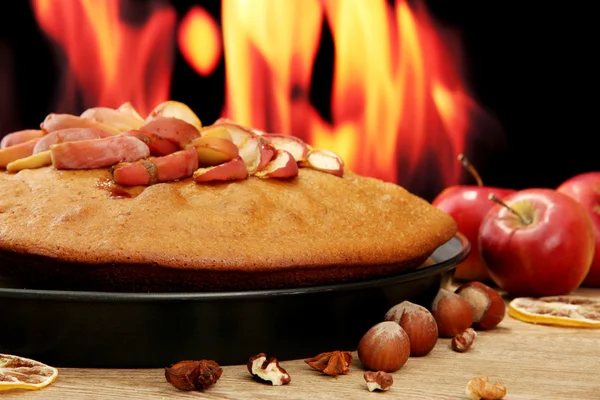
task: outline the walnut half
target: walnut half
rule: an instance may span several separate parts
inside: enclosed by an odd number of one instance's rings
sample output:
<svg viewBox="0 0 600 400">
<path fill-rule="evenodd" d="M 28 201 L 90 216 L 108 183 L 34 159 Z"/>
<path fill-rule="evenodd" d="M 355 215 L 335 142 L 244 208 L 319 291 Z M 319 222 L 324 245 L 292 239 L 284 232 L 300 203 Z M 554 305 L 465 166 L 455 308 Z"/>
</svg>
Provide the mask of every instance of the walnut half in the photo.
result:
<svg viewBox="0 0 600 400">
<path fill-rule="evenodd" d="M 484 399 L 489 400 L 498 400 L 503 398 L 507 393 L 506 387 L 501 384 L 497 383 L 490 383 L 488 376 L 482 376 L 480 377 L 474 378 L 469 381 L 466 388 L 466 394 L 469 399 L 476 400 Z"/>
<path fill-rule="evenodd" d="M 259 353 L 248 360 L 247 367 L 251 375 L 261 381 L 270 383 L 274 386 L 280 386 L 290 383 L 291 379 L 286 370 L 279 365 L 279 361 L 273 357 L 267 358 L 266 353 Z"/>
</svg>

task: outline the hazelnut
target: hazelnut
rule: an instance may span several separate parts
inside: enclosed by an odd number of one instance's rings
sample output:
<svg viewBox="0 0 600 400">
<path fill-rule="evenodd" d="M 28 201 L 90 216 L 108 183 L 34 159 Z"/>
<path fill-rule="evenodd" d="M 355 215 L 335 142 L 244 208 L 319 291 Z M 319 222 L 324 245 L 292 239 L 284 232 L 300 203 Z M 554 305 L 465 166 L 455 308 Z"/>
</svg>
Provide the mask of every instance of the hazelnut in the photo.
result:
<svg viewBox="0 0 600 400">
<path fill-rule="evenodd" d="M 370 328 L 361 339 L 358 346 L 358 357 L 366 369 L 377 371 L 393 372 L 401 368 L 408 360 L 410 353 L 410 341 L 408 336 L 404 330 L 398 323 L 391 321 L 385 321 L 377 324 Z"/>
<path fill-rule="evenodd" d="M 384 320 L 397 322 L 404 330 L 408 336 L 410 341 L 410 356 L 422 356 L 426 355 L 434 348 L 438 338 L 438 329 L 437 324 L 433 316 L 428 309 L 420 305 L 407 301 L 403 301 L 390 309 L 385 315 Z"/>
<path fill-rule="evenodd" d="M 473 326 L 475 329 L 486 330 L 496 327 L 504 318 L 506 309 L 504 301 L 500 294 L 490 287 L 478 281 L 473 281 L 460 286 L 455 292 L 469 303 L 473 311 Z"/>
<path fill-rule="evenodd" d="M 441 287 L 432 304 L 432 314 L 437 323 L 439 336 L 451 338 L 469 328 L 473 322 L 473 312 L 468 302 L 457 294 Z"/>
</svg>

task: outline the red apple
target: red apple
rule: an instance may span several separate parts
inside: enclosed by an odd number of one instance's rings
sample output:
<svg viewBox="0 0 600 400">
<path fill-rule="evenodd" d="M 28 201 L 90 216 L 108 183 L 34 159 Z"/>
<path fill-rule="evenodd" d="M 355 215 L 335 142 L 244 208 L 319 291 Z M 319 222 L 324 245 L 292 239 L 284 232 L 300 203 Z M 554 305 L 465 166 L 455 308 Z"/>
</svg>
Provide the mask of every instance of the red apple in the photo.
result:
<svg viewBox="0 0 600 400">
<path fill-rule="evenodd" d="M 568 294 L 581 285 L 590 268 L 594 253 L 594 232 L 592 223 L 584 207 L 570 197 L 555 190 L 534 188 L 519 191 L 504 198 L 504 201 L 496 199 L 497 203 L 485 216 L 479 229 L 479 249 L 494 282 L 511 295 L 536 297 Z"/>
<path fill-rule="evenodd" d="M 590 172 L 577 175 L 562 183 L 557 189 L 557 191 L 567 194 L 579 202 L 587 211 L 593 224 L 595 233 L 595 253 L 590 270 L 583 283 L 584 286 L 596 287 L 600 287 L 600 172 Z"/>
<path fill-rule="evenodd" d="M 471 245 L 471 251 L 469 255 L 456 269 L 454 273 L 454 278 L 463 281 L 492 281 L 490 277 L 479 251 L 478 242 L 478 235 L 480 223 L 485 215 L 495 204 L 488 199 L 489 193 L 493 193 L 500 198 L 515 192 L 516 190 L 484 186 L 479 176 L 467 159 L 461 155 L 458 160 L 474 175 L 478 185 L 459 185 L 446 188 L 431 203 L 452 216 L 457 224 L 458 231 L 468 239 Z"/>
</svg>

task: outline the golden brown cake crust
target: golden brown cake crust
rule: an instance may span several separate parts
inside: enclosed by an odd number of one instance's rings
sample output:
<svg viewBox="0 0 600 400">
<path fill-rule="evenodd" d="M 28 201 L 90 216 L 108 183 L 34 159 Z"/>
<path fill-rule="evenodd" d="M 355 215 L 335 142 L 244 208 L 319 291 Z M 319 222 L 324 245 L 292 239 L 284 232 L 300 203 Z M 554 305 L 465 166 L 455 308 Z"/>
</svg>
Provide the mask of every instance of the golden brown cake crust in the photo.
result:
<svg viewBox="0 0 600 400">
<path fill-rule="evenodd" d="M 127 290 L 192 290 L 251 289 L 337 282 L 385 275 L 418 266 L 438 247 L 456 234 L 456 224 L 450 216 L 397 185 L 346 172 L 343 178 L 305 168 L 292 180 L 261 179 L 254 177 L 242 181 L 214 184 L 198 184 L 191 180 L 159 184 L 138 190 L 132 198 L 114 199 L 109 192 L 98 187 L 98 182 L 110 177 L 109 170 L 61 171 L 46 167 L 40 169 L 20 171 L 16 174 L 0 173 L 0 271 L 17 274 L 36 273 L 51 280 L 53 272 L 67 279 L 72 274 L 81 276 L 86 288 L 94 285 L 93 280 L 103 280 L 102 289 Z"/>
</svg>

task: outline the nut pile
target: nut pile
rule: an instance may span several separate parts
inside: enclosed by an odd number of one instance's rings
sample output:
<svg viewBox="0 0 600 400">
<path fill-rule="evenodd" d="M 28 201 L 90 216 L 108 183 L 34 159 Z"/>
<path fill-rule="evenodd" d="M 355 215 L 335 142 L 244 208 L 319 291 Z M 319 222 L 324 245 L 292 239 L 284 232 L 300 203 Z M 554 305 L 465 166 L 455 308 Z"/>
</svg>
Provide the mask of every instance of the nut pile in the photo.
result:
<svg viewBox="0 0 600 400">
<path fill-rule="evenodd" d="M 455 352 L 464 353 L 471 348 L 477 336 L 477 330 L 489 330 L 497 326 L 505 316 L 505 304 L 502 298 L 495 290 L 480 282 L 474 281 L 463 284 L 453 292 L 444 288 L 440 288 L 429 309 L 424 306 L 405 301 L 390 308 L 384 316 L 383 321 L 376 324 L 365 333 L 358 345 L 358 356 L 364 367 L 372 373 L 364 376 L 370 389 L 376 387 L 374 383 L 376 374 L 396 372 L 412 357 L 422 357 L 431 352 L 439 338 L 452 338 L 450 346 Z"/>
<path fill-rule="evenodd" d="M 471 348 L 479 330 L 493 329 L 502 321 L 505 311 L 504 301 L 496 291 L 481 282 L 470 282 L 462 285 L 453 292 L 440 288 L 431 305 L 431 311 L 422 305 L 404 301 L 390 308 L 383 317 L 383 321 L 377 323 L 366 332 L 358 343 L 358 357 L 365 370 L 363 377 L 369 391 L 388 391 L 395 382 L 391 373 L 399 370 L 412 357 L 423 357 L 431 352 L 440 338 L 452 338 L 450 347 L 456 352 L 463 353 Z M 216 383 L 223 371 L 216 362 L 211 360 L 183 361 L 165 369 L 166 380 L 180 390 L 204 390 Z M 258 382 L 279 386 L 290 384 L 291 378 L 276 358 L 262 352 L 249 358 L 247 364 L 248 373 Z M 352 352 L 336 350 L 322 353 L 304 360 L 307 365 L 315 370 L 332 377 L 349 374 L 353 359 Z M 490 383 L 488 377 L 480 377 L 469 380 L 465 393 L 471 399 L 502 399 L 506 394 L 506 387 L 497 383 Z"/>
</svg>

